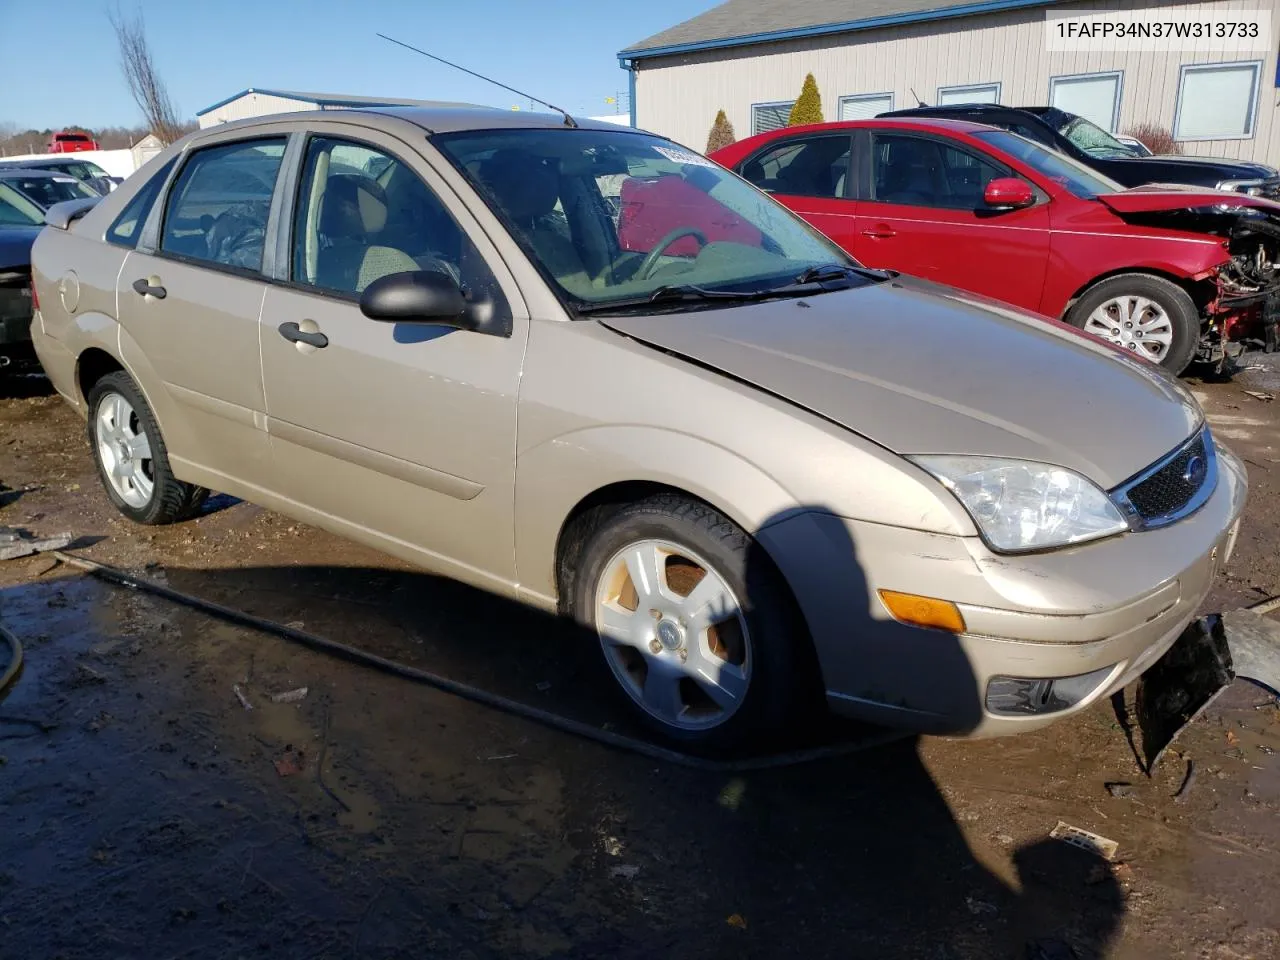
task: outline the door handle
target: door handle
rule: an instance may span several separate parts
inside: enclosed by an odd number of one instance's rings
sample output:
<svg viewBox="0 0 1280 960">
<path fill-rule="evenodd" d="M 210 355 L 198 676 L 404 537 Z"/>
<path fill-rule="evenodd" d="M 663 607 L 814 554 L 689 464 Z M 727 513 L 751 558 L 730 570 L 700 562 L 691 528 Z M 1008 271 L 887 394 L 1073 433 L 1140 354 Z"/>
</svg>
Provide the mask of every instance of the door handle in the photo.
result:
<svg viewBox="0 0 1280 960">
<path fill-rule="evenodd" d="M 279 325 L 278 332 L 286 340 L 296 343 L 304 343 L 317 348 L 325 348 L 329 342 L 328 337 L 322 333 L 317 332 L 313 333 L 302 331 L 296 322 L 284 322 Z"/>
<path fill-rule="evenodd" d="M 133 282 L 132 287 L 135 292 L 141 296 L 145 296 L 149 295 L 157 299 L 163 299 L 168 295 L 165 287 L 158 285 L 152 285 L 147 278 L 139 278 Z"/>
<path fill-rule="evenodd" d="M 897 232 L 883 224 L 874 228 L 870 228 L 862 231 L 862 236 L 875 239 L 885 239 L 895 237 Z"/>
</svg>

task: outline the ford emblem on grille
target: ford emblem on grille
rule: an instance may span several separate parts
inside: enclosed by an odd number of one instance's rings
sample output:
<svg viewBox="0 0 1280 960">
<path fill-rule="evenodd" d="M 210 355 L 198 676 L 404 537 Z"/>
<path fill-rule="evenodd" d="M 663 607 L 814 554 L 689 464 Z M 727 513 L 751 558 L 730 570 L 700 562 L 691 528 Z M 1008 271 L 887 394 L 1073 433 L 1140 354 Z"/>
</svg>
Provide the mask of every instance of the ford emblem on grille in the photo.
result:
<svg viewBox="0 0 1280 960">
<path fill-rule="evenodd" d="M 1207 470 L 1207 464 L 1205 458 L 1201 456 L 1192 456 L 1187 463 L 1182 478 L 1185 484 L 1197 489 L 1204 481 Z"/>
</svg>

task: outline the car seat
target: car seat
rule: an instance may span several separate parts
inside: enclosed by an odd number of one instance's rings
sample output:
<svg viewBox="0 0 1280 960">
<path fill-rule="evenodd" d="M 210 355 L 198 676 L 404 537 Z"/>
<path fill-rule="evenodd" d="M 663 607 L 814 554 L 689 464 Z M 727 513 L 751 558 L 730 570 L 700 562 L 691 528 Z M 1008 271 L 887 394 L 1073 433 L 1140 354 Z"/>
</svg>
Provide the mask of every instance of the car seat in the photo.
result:
<svg viewBox="0 0 1280 960">
<path fill-rule="evenodd" d="M 418 263 L 403 250 L 376 242 L 387 221 L 387 201 L 385 191 L 376 181 L 360 175 L 338 174 L 327 178 L 320 206 L 319 227 L 322 243 L 317 259 L 316 284 L 324 288 L 359 293 L 375 280 L 390 274 L 418 270 Z"/>
</svg>

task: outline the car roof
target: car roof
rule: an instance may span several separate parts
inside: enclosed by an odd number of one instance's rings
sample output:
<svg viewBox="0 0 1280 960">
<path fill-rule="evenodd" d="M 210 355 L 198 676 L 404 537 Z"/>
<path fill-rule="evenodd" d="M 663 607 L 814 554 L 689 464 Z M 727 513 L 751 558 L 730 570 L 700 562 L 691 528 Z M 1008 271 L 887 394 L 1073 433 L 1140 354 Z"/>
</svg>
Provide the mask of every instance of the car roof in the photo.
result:
<svg viewBox="0 0 1280 960">
<path fill-rule="evenodd" d="M 188 136 L 197 137 L 209 133 L 240 128 L 260 128 L 297 120 L 322 120 L 328 122 L 357 118 L 367 124 L 383 119 L 407 121 L 431 133 L 445 133 L 502 129 L 563 129 L 567 127 L 564 114 L 519 111 L 473 106 L 442 106 L 422 107 L 389 106 L 355 108 L 329 112 L 303 111 L 270 115 L 234 121 L 199 130 Z M 583 117 L 573 117 L 574 124 L 583 129 L 638 132 L 631 128 Z"/>
<path fill-rule="evenodd" d="M 829 131 L 835 129 L 911 129 L 942 133 L 956 133 L 973 134 L 998 129 L 990 125 L 967 120 L 923 116 L 915 117 L 901 117 L 894 115 L 886 115 L 873 119 L 829 122 L 804 126 L 784 127 L 759 136 L 770 137 L 809 132 Z"/>
<path fill-rule="evenodd" d="M 18 169 L 37 170 L 49 167 L 71 163 L 91 162 L 76 157 L 72 153 L 35 159 L 13 160 L 6 160 L 0 161 L 0 170 L 7 169 Z"/>
<path fill-rule="evenodd" d="M 65 174 L 59 173 L 37 168 L 13 167 L 0 167 L 0 178 L 7 179 L 28 179 L 32 177 L 65 178 Z"/>
</svg>

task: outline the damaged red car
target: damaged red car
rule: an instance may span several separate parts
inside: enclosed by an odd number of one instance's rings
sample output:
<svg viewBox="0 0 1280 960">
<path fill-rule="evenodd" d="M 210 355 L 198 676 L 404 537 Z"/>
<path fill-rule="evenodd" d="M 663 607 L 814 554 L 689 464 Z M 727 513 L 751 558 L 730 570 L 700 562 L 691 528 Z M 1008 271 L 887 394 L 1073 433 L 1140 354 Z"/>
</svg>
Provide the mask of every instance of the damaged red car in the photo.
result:
<svg viewBox="0 0 1280 960">
<path fill-rule="evenodd" d="M 969 122 L 922 118 L 847 122 L 780 129 L 735 143 L 711 156 L 801 215 L 865 265 L 917 275 L 1057 318 L 1180 373 L 1194 361 L 1220 364 L 1234 342 L 1276 349 L 1280 299 L 1280 203 L 1239 194 L 1169 185 L 1127 189 L 1063 155 L 1009 131 Z M 652 204 L 660 200 L 653 190 L 641 219 L 651 233 L 658 213 Z M 622 227 L 628 218 L 628 197 L 622 196 Z"/>
</svg>

